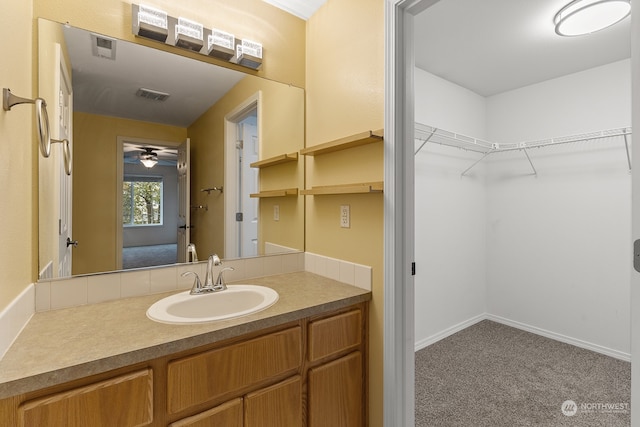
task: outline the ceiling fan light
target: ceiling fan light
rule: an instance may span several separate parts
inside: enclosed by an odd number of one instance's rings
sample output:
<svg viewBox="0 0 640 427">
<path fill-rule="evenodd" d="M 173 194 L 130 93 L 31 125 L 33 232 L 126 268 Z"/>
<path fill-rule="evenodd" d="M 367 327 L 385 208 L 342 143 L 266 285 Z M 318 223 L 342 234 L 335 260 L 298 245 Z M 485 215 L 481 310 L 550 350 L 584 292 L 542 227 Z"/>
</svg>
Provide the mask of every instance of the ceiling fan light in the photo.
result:
<svg viewBox="0 0 640 427">
<path fill-rule="evenodd" d="M 153 159 L 142 159 L 140 160 L 143 165 L 148 168 L 152 168 L 154 166 L 158 163 L 158 161 Z"/>
<path fill-rule="evenodd" d="M 158 159 L 157 154 L 150 149 L 148 148 L 144 148 L 146 152 L 140 153 L 139 157 L 141 162 L 145 167 L 150 168 L 154 167 L 158 162 Z"/>
<path fill-rule="evenodd" d="M 558 35 L 565 36 L 576 36 L 588 34 L 599 31 L 615 24 L 626 18 L 631 12 L 630 0 L 574 0 L 561 9 L 554 17 L 555 31 Z"/>
</svg>

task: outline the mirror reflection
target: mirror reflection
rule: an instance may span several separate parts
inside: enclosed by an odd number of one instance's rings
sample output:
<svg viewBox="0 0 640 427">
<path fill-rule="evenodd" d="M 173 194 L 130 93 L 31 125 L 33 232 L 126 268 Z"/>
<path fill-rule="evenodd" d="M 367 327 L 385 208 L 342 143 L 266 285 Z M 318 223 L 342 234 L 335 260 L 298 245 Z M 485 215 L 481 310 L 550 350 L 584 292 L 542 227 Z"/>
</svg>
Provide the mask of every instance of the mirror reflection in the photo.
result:
<svg viewBox="0 0 640 427">
<path fill-rule="evenodd" d="M 62 156 L 53 153 L 54 161 L 40 161 L 40 210 L 39 255 L 41 278 L 60 277 L 191 261 L 198 255 L 201 261 L 213 253 L 228 259 L 304 249 L 304 197 L 257 197 L 268 190 L 303 188 L 303 163 L 301 159 L 272 167 L 250 167 L 251 163 L 295 152 L 304 147 L 304 90 L 173 53 L 115 39 L 42 19 L 39 23 L 39 95 L 48 101 L 52 136 L 71 140 L 74 166 L 70 177 L 60 174 Z"/>
</svg>

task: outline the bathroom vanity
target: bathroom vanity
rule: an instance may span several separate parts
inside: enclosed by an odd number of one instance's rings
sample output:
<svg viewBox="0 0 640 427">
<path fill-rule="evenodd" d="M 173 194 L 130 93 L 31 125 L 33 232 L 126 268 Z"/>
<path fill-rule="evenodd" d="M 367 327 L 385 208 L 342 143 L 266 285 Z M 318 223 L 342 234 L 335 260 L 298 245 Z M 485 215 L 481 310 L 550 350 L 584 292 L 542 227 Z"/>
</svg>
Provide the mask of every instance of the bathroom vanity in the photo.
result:
<svg viewBox="0 0 640 427">
<path fill-rule="evenodd" d="M 153 322 L 145 317 L 146 308 L 168 294 L 152 295 L 36 314 L 0 363 L 0 426 L 7 426 L 213 426 L 363 426 L 367 424 L 367 344 L 369 291 L 304 272 L 252 279 L 252 283 L 273 288 L 281 295 L 278 303 L 268 309 L 245 317 L 201 324 L 172 325 Z"/>
</svg>

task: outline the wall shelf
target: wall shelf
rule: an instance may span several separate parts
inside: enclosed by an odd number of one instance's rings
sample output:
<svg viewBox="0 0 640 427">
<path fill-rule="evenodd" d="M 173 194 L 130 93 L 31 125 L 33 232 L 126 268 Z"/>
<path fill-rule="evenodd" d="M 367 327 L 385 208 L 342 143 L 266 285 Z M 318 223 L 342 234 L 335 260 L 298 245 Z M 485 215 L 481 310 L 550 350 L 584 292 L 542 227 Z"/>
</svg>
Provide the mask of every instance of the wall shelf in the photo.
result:
<svg viewBox="0 0 640 427">
<path fill-rule="evenodd" d="M 324 195 L 347 194 L 359 194 L 382 193 L 384 188 L 384 182 L 381 181 L 377 182 L 358 183 L 326 186 L 315 186 L 310 189 L 301 190 L 301 194 L 306 195 Z"/>
<path fill-rule="evenodd" d="M 300 150 L 300 154 L 312 156 L 319 155 L 352 148 L 381 141 L 384 139 L 384 133 L 383 129 L 373 131 L 368 131 L 357 134 L 318 145 Z"/>
<path fill-rule="evenodd" d="M 258 193 L 254 193 L 250 194 L 250 198 L 262 198 L 275 197 L 298 196 L 298 188 L 290 188 L 288 189 L 273 190 L 267 191 L 262 191 Z"/>
<path fill-rule="evenodd" d="M 292 153 L 284 154 L 273 157 L 255 162 L 251 163 L 249 167 L 256 168 L 263 168 L 277 165 L 285 163 L 294 162 L 298 160 L 298 152 L 294 152 Z"/>
</svg>

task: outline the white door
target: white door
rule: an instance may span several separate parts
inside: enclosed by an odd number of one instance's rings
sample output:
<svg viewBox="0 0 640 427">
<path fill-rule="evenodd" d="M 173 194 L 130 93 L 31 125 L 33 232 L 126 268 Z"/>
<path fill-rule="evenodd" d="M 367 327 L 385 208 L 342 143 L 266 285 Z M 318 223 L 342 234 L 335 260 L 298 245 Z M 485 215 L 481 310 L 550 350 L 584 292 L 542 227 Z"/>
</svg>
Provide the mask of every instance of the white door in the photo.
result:
<svg viewBox="0 0 640 427">
<path fill-rule="evenodd" d="M 177 162 L 178 180 L 178 218 L 177 241 L 177 263 L 183 263 L 188 261 L 187 247 L 190 242 L 190 229 L 191 225 L 190 220 L 190 140 L 187 138 L 185 142 L 178 147 L 178 158 Z"/>
<path fill-rule="evenodd" d="M 241 213 L 238 218 L 238 248 L 240 257 L 249 257 L 258 255 L 258 199 L 249 197 L 253 193 L 258 193 L 258 169 L 249 167 L 251 163 L 258 161 L 259 151 L 255 110 L 251 115 L 238 124 L 238 130 L 239 140 L 237 146 L 239 171 L 238 172 L 238 192 L 237 196 L 238 204 L 237 212 Z"/>
<path fill-rule="evenodd" d="M 65 161 L 62 148 L 57 143 L 52 150 L 56 162 L 55 181 L 55 191 L 58 195 L 59 206 L 58 211 L 58 277 L 69 277 L 72 273 L 72 250 L 73 246 L 72 229 L 72 175 L 67 175 L 65 167 Z M 57 139 L 68 139 L 70 152 L 73 153 L 72 136 L 72 88 L 70 76 L 63 60 L 61 60 L 59 78 L 57 83 L 58 89 L 58 98 L 55 110 Z"/>
</svg>

